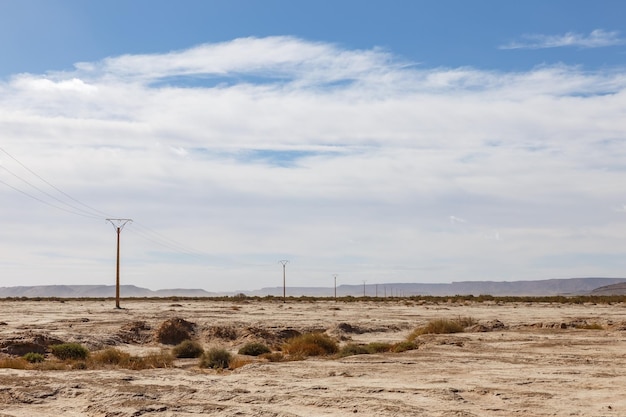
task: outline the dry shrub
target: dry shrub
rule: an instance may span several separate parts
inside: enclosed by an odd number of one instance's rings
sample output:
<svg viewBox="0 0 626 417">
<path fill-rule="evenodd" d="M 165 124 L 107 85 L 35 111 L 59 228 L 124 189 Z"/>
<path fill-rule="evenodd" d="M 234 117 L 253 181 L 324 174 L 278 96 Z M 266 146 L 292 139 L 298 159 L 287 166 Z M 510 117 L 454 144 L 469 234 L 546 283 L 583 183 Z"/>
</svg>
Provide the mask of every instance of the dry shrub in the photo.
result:
<svg viewBox="0 0 626 417">
<path fill-rule="evenodd" d="M 232 359 L 232 355 L 226 350 L 222 348 L 213 348 L 208 351 L 204 353 L 200 359 L 199 366 L 203 368 L 223 369 L 227 369 L 230 365 Z"/>
<path fill-rule="evenodd" d="M 17 369 L 30 369 L 30 364 L 23 358 L 8 357 L 0 359 L 0 368 Z"/>
<path fill-rule="evenodd" d="M 337 343 L 327 335 L 323 333 L 308 333 L 293 338 L 287 341 L 283 346 L 282 351 L 295 357 L 304 358 L 311 356 L 320 356 L 337 353 L 339 349 Z"/>
<path fill-rule="evenodd" d="M 397 353 L 405 352 L 406 351 L 418 349 L 418 345 L 416 343 L 408 341 L 404 341 L 396 343 L 392 346 L 391 351 Z"/>
<path fill-rule="evenodd" d="M 260 355 L 260 358 L 264 359 L 270 362 L 282 362 L 284 359 L 284 355 L 280 352 L 271 352 L 273 353 L 268 353 Z"/>
<path fill-rule="evenodd" d="M 172 351 L 173 355 L 177 358 L 198 358 L 205 352 L 202 346 L 199 342 L 190 340 L 185 340 L 173 348 Z"/>
<path fill-rule="evenodd" d="M 44 361 L 46 357 L 42 354 L 33 352 L 26 353 L 28 354 L 23 355 L 23 359 L 30 363 L 39 363 Z"/>
<path fill-rule="evenodd" d="M 130 354 L 124 352 L 119 349 L 115 348 L 109 348 L 104 350 L 93 352 L 90 356 L 90 365 L 93 367 L 97 367 L 103 365 L 107 365 L 126 366 L 130 359 Z"/>
<path fill-rule="evenodd" d="M 230 360 L 229 363 L 229 368 L 233 370 L 239 368 L 240 368 L 253 362 L 254 361 L 250 358 L 240 356 L 236 356 Z"/>
<path fill-rule="evenodd" d="M 153 369 L 162 368 L 167 368 L 172 366 L 174 358 L 169 352 L 165 351 L 159 352 L 152 352 L 145 356 L 130 356 L 128 363 L 127 368 L 133 370 Z"/>
<path fill-rule="evenodd" d="M 361 345 L 353 343 L 350 343 L 345 345 L 340 349 L 339 353 L 339 357 L 344 357 L 356 355 L 367 354 L 369 353 L 364 345 Z"/>
<path fill-rule="evenodd" d="M 467 328 L 475 325 L 478 323 L 477 320 L 470 316 L 464 316 L 466 317 L 458 316 L 454 321 L 464 328 Z"/>
<path fill-rule="evenodd" d="M 252 356 L 257 356 L 271 352 L 270 348 L 265 345 L 261 343 L 254 342 L 247 343 L 239 349 L 238 354 Z"/>
<path fill-rule="evenodd" d="M 436 319 L 430 321 L 424 326 L 416 328 L 408 337 L 407 340 L 411 342 L 415 340 L 418 336 L 426 334 L 442 334 L 459 333 L 464 331 L 464 328 L 457 321 L 446 319 Z"/>
<path fill-rule="evenodd" d="M 389 343 L 377 342 L 368 343 L 365 347 L 368 353 L 379 353 L 388 352 L 392 350 L 392 345 Z"/>
<path fill-rule="evenodd" d="M 163 344 L 176 345 L 186 340 L 191 339 L 194 332 L 195 324 L 187 321 L 181 318 L 173 318 L 163 322 L 157 331 L 157 340 Z"/>
</svg>

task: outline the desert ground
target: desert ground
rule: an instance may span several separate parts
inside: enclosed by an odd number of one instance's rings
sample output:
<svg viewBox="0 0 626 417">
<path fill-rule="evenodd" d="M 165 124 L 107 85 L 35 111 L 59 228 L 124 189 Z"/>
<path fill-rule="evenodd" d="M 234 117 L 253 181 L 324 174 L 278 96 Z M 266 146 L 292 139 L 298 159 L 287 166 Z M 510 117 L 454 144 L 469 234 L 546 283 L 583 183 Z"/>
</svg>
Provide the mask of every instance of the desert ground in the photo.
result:
<svg viewBox="0 0 626 417">
<path fill-rule="evenodd" d="M 274 362 L 254 357 L 241 361 L 237 368 L 222 370 L 199 368 L 197 359 L 177 359 L 167 368 L 132 370 L 112 366 L 101 369 L 0 369 L 0 417 L 65 416 L 346 416 L 350 415 L 387 416 L 626 416 L 626 304 L 576 304 L 419 301 L 415 300 L 355 301 L 351 302 L 287 300 L 160 300 L 122 300 L 122 309 L 115 309 L 113 301 L 91 300 L 1 300 L 0 346 L 6 359 L 13 344 L 43 343 L 47 340 L 82 343 L 92 352 L 112 346 L 137 356 L 172 348 L 155 340 L 154 331 L 167 319 L 181 318 L 195 324 L 194 337 L 206 347 L 224 347 L 234 354 L 248 341 L 261 341 L 278 349 L 286 335 L 322 330 L 340 343 L 403 342 L 414 329 L 434 319 L 472 318 L 476 323 L 461 333 L 418 336 L 416 349 L 395 353 L 391 352 L 340 357 L 336 355 Z"/>
</svg>

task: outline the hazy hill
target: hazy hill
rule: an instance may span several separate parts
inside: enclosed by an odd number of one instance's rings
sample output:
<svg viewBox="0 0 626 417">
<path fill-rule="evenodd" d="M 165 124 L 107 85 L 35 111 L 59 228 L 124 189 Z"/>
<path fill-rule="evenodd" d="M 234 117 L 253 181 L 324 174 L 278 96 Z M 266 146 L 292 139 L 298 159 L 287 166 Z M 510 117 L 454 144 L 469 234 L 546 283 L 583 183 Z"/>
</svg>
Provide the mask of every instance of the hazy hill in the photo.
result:
<svg viewBox="0 0 626 417">
<path fill-rule="evenodd" d="M 476 295 L 487 294 L 497 296 L 537 296 L 593 294 L 600 295 L 626 294 L 626 278 L 571 278 L 569 279 L 555 279 L 532 281 L 497 282 L 493 281 L 468 281 L 438 284 L 432 283 L 393 283 L 357 285 L 341 285 L 337 287 L 337 296 L 377 296 L 381 297 L 427 295 L 437 296 L 460 295 Z M 50 285 L 48 286 L 30 286 L 0 287 L 0 298 L 11 297 L 44 297 L 77 298 L 85 297 L 98 298 L 115 297 L 115 285 Z M 191 297 L 206 297 L 238 294 L 242 293 L 251 296 L 283 296 L 283 287 L 272 287 L 249 291 L 236 291 L 228 293 L 218 293 L 208 292 L 202 289 L 165 289 L 156 291 L 131 285 L 121 285 L 120 290 L 121 297 L 168 297 L 172 296 Z M 333 297 L 334 287 L 287 287 L 287 296 Z"/>
<path fill-rule="evenodd" d="M 71 298 L 100 298 L 115 297 L 115 285 L 50 285 L 48 286 L 30 286 L 0 287 L 0 297 L 48 297 Z M 123 297 L 160 297 L 175 296 L 206 297 L 218 295 L 215 293 L 211 293 L 201 289 L 171 289 L 155 291 L 131 285 L 121 285 L 119 294 Z"/>
</svg>

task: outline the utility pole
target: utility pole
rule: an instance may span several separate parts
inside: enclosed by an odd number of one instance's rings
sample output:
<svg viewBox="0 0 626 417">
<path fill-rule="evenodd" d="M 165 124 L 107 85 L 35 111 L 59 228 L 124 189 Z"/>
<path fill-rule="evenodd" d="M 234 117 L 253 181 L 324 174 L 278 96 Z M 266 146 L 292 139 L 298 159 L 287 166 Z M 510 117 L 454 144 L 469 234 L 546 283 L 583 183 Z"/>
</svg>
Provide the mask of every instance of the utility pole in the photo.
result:
<svg viewBox="0 0 626 417">
<path fill-rule="evenodd" d="M 365 283 L 366 285 L 366 280 L 363 280 L 363 297 L 367 296 L 366 295 L 366 290 Z"/>
<path fill-rule="evenodd" d="M 116 230 L 117 236 L 117 247 L 116 270 L 116 308 L 120 310 L 120 235 L 122 230 L 127 223 L 132 222 L 132 219 L 106 219 L 106 221 L 111 223 Z"/>
<path fill-rule="evenodd" d="M 336 302 L 337 296 L 337 274 L 333 274 L 334 280 L 334 296 Z"/>
<path fill-rule="evenodd" d="M 282 264 L 283 268 L 283 301 L 285 304 L 286 300 L 286 280 L 285 278 L 286 274 L 285 269 L 286 271 L 286 264 L 290 262 L 287 260 L 280 260 L 279 263 Z"/>
</svg>

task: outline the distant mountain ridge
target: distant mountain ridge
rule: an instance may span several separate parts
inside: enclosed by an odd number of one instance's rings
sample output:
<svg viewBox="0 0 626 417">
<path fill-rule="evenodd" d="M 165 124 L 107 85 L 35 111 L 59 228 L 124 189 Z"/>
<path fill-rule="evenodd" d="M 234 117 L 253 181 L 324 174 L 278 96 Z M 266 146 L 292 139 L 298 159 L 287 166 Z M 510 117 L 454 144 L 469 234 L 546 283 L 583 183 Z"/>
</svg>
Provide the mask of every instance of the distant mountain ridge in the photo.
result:
<svg viewBox="0 0 626 417">
<path fill-rule="evenodd" d="M 612 278 L 591 277 L 587 278 L 554 279 L 531 281 L 468 281 L 437 284 L 433 283 L 389 283 L 358 285 L 341 285 L 337 287 L 337 296 L 376 296 L 381 297 L 427 295 L 436 296 L 468 295 L 519 296 L 590 295 L 610 295 L 626 293 L 626 278 Z M 0 298 L 16 297 L 101 298 L 115 297 L 115 285 L 46 285 L 44 286 L 28 286 L 0 287 Z M 120 290 L 121 297 L 210 297 L 240 294 L 251 296 L 282 296 L 284 287 L 270 287 L 251 291 L 211 292 L 201 289 L 172 289 L 152 290 L 131 285 L 121 285 Z M 286 287 L 287 296 L 333 297 L 334 287 Z"/>
</svg>

